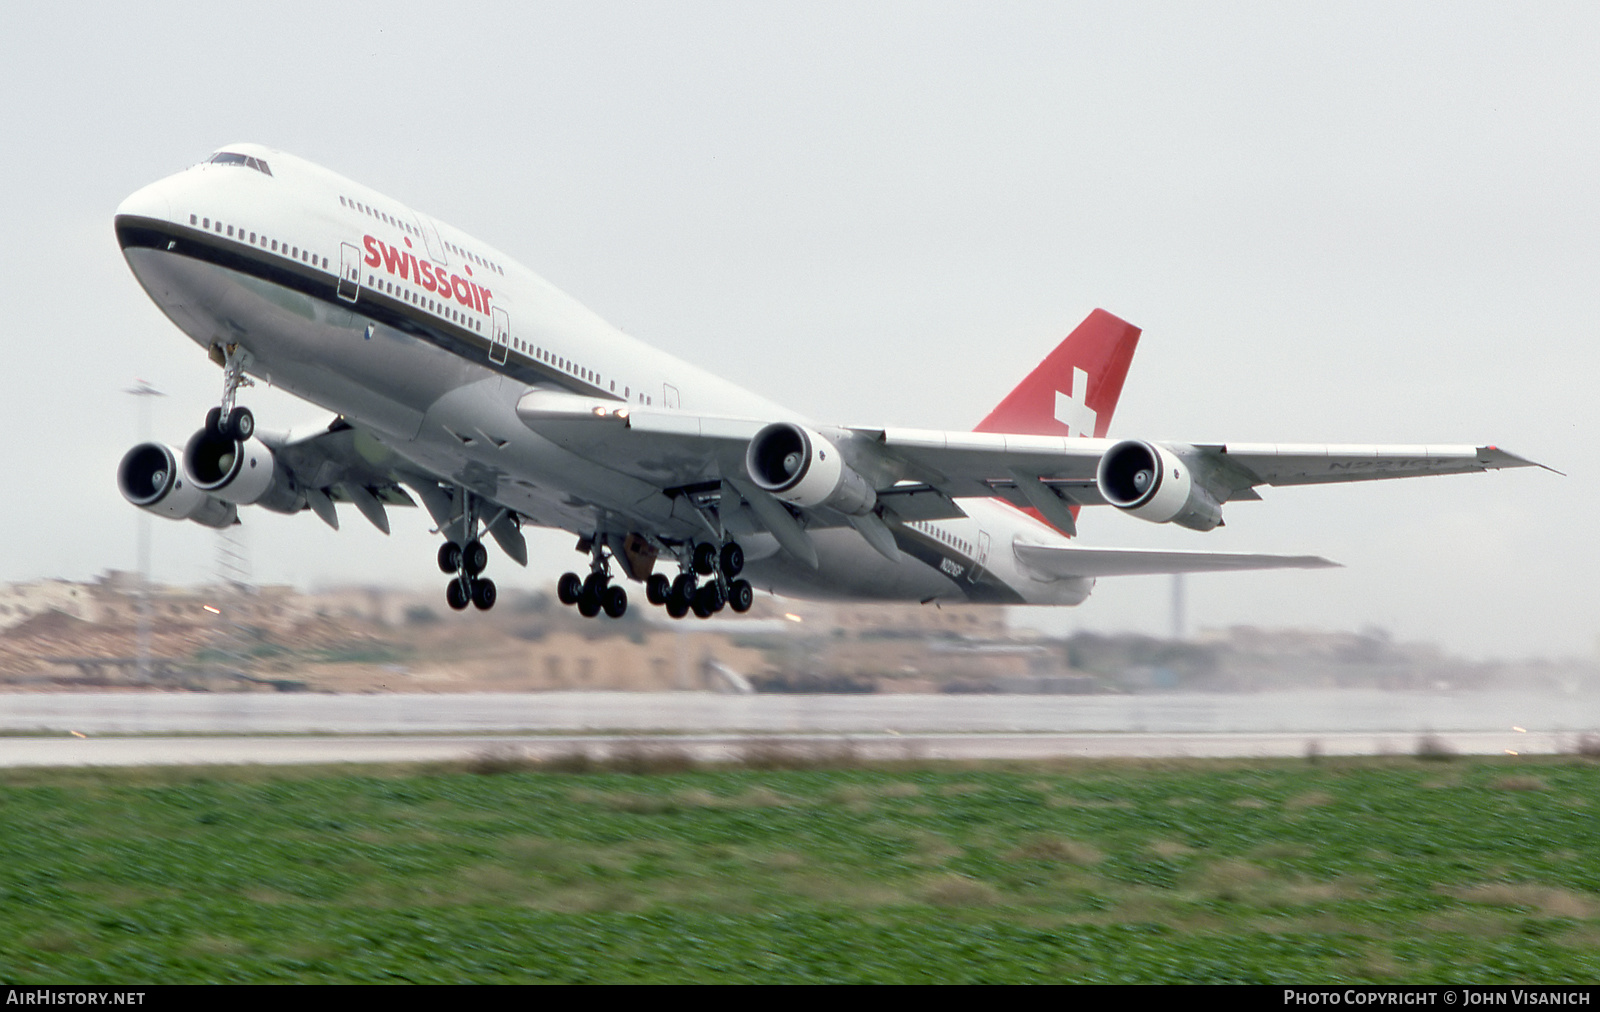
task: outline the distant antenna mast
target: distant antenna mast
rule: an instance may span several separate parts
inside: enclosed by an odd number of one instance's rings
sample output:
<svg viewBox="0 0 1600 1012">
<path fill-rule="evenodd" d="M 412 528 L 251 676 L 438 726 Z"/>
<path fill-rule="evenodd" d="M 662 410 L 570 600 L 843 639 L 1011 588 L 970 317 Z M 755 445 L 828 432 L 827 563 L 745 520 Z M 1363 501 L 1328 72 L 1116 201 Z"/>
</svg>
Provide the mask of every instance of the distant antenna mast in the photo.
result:
<svg viewBox="0 0 1600 1012">
<path fill-rule="evenodd" d="M 150 513 L 142 509 L 137 511 L 136 563 L 138 580 L 137 599 L 137 660 L 139 680 L 148 683 L 151 675 L 150 652 L 151 624 L 149 595 L 151 542 Z M 166 396 L 143 379 L 136 379 L 135 385 L 123 391 L 138 398 L 140 420 L 139 427 L 141 443 L 150 439 L 151 423 L 150 415 L 152 398 Z"/>
</svg>

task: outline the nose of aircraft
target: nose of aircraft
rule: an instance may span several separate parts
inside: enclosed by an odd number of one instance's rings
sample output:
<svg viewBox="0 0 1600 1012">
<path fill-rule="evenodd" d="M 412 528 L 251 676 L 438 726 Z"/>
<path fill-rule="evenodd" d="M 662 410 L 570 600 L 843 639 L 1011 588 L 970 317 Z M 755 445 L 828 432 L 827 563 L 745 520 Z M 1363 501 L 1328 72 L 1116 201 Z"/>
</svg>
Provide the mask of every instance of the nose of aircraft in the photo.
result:
<svg viewBox="0 0 1600 1012">
<path fill-rule="evenodd" d="M 115 215 L 119 223 L 123 218 L 136 217 L 151 218 L 166 221 L 171 220 L 171 207 L 167 195 L 167 181 L 163 180 L 143 187 L 126 198 L 116 209 Z"/>
</svg>

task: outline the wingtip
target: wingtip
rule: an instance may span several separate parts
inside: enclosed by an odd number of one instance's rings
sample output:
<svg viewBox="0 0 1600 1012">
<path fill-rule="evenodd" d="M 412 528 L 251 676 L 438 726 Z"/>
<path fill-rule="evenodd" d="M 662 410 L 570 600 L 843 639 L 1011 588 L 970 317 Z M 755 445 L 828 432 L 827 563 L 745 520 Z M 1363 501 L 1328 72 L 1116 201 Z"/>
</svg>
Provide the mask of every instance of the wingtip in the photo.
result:
<svg viewBox="0 0 1600 1012">
<path fill-rule="evenodd" d="M 1537 467 L 1565 477 L 1566 473 L 1545 464 L 1502 449 L 1492 444 L 1478 448 L 1480 461 L 1488 469 L 1524 467 Z"/>
</svg>

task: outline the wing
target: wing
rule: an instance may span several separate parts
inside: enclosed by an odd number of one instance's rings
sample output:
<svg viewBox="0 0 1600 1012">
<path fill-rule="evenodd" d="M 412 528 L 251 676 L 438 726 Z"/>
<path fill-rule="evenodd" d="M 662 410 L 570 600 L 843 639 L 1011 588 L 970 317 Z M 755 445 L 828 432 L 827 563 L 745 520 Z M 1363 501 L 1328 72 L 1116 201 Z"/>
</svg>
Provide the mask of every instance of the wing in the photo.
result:
<svg viewBox="0 0 1600 1012">
<path fill-rule="evenodd" d="M 1252 485 L 1279 486 L 1330 483 L 1439 474 L 1458 474 L 1499 469 L 1543 465 L 1492 446 L 1260 444 L 1202 444 L 1195 448 L 1219 460 L 1225 458 L 1232 467 L 1252 480 Z"/>
<path fill-rule="evenodd" d="M 1222 500 L 1259 498 L 1252 490 L 1259 485 L 1299 485 L 1474 472 L 1513 467 L 1544 466 L 1493 446 L 1449 445 L 1230 444 L 1144 443 L 1191 462 L 1224 494 Z M 1014 487 L 1017 471 L 1034 477 L 1083 505 L 1109 503 L 1099 484 L 1099 463 L 1109 452 L 1137 441 L 915 430 L 852 428 L 848 431 L 871 440 L 915 466 L 924 477 L 957 495 L 994 495 L 994 490 Z"/>
<path fill-rule="evenodd" d="M 725 417 L 656 409 L 639 410 L 554 391 L 535 391 L 522 398 L 517 411 L 526 425 L 569 449 L 673 493 L 677 489 L 732 483 L 761 518 L 777 517 L 760 496 L 772 495 L 809 526 L 863 525 L 863 515 L 891 520 L 929 520 L 962 515 L 956 499 L 993 496 L 1035 510 L 1057 527 L 1073 533 L 1076 507 L 1110 503 L 1143 519 L 1205 530 L 1220 525 L 1222 503 L 1259 498 L 1256 487 L 1356 481 L 1460 473 L 1542 465 L 1489 445 L 1349 445 L 1177 443 L 1018 434 L 858 427 L 812 429 L 790 420 Z M 783 472 L 779 460 L 790 460 L 795 471 Z"/>
</svg>

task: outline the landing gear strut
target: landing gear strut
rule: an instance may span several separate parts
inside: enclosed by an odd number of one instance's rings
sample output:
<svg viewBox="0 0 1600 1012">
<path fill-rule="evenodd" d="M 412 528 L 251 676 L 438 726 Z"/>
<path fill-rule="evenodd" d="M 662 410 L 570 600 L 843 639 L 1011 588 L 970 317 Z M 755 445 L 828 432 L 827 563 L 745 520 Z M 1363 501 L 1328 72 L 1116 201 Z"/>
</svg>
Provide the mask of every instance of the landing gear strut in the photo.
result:
<svg viewBox="0 0 1600 1012">
<path fill-rule="evenodd" d="M 466 543 L 449 540 L 439 548 L 437 559 L 440 571 L 453 576 L 446 589 L 446 601 L 451 608 L 458 611 L 466 609 L 471 604 L 484 611 L 491 609 L 497 600 L 497 590 L 493 581 L 480 575 L 488 564 L 488 551 L 477 535 L 479 521 L 476 498 L 462 488 L 459 500 L 463 508 L 460 527 Z"/>
<path fill-rule="evenodd" d="M 243 373 L 248 354 L 238 344 L 213 346 L 214 358 L 219 352 L 224 370 L 223 389 L 220 406 L 207 412 L 205 427 L 207 432 L 223 439 L 245 441 L 253 437 L 255 430 L 254 414 L 247 408 L 235 404 L 238 388 L 255 385 L 253 381 Z"/>
</svg>

